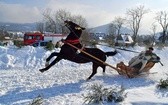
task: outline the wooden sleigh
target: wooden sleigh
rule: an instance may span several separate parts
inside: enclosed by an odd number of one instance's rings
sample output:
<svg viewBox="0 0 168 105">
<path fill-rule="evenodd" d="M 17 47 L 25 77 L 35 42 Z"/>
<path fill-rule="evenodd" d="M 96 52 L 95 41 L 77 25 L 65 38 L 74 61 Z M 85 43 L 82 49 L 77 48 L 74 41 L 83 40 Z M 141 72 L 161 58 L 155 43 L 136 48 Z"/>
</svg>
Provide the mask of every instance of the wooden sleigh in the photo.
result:
<svg viewBox="0 0 168 105">
<path fill-rule="evenodd" d="M 121 75 L 127 76 L 129 78 L 133 78 L 138 76 L 143 73 L 144 73 L 148 74 L 150 70 L 155 64 L 155 62 L 148 62 L 145 67 L 141 70 L 141 71 L 140 73 L 139 69 L 133 68 L 126 65 L 122 62 L 121 62 L 117 64 L 116 67 L 118 69 L 118 73 Z"/>
</svg>

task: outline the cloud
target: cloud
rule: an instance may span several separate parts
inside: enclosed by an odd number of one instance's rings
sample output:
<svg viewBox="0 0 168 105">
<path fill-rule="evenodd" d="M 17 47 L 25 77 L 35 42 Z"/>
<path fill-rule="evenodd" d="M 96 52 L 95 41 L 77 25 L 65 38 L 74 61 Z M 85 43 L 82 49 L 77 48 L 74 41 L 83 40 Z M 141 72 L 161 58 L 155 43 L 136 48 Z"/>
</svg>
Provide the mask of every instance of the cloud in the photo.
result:
<svg viewBox="0 0 168 105">
<path fill-rule="evenodd" d="M 1 13 L 0 20 L 2 22 L 6 22 L 21 23 L 31 23 L 39 21 L 42 18 L 40 10 L 36 7 L 30 7 L 18 4 L 8 4 L 0 2 L 0 15 Z"/>
<path fill-rule="evenodd" d="M 40 1 L 40 3 L 37 3 L 38 0 L 32 6 L 31 2 L 32 4 L 35 0 L 30 0 L 28 5 L 24 3 L 26 2 L 22 2 L 22 6 L 21 4 L 9 4 L 2 2 L 0 2 L 0 12 L 1 16 L 0 17 L 0 21 L 6 22 L 25 23 L 30 23 L 39 21 L 43 19 L 42 12 L 47 8 L 49 8 L 54 12 L 60 9 L 64 9 L 68 11 L 73 15 L 81 15 L 87 20 L 89 27 L 94 27 L 102 25 L 109 23 L 114 20 L 115 17 L 118 16 L 125 17 L 127 9 L 130 9 L 135 7 L 139 5 L 145 5 L 145 8 L 150 9 L 154 12 L 151 16 L 151 14 L 146 14 L 143 19 L 142 22 L 141 29 L 145 29 L 150 30 L 151 25 L 153 21 L 156 21 L 153 19 L 155 14 L 158 10 L 167 10 L 167 6 L 161 6 L 159 5 L 164 5 L 168 4 L 164 2 L 164 0 L 161 2 L 155 3 L 157 2 L 150 2 L 153 0 L 139 0 L 135 1 L 129 0 L 126 2 L 123 0 L 119 1 L 113 0 L 106 2 L 103 0 L 98 1 L 94 0 L 45 0 Z"/>
<path fill-rule="evenodd" d="M 101 25 L 103 25 L 112 21 L 115 16 L 113 13 L 109 13 L 109 11 L 107 11 L 104 9 L 94 6 L 90 4 L 85 3 L 68 1 L 66 2 L 63 0 L 60 1 L 56 0 L 49 0 L 51 1 L 47 4 L 46 8 L 50 8 L 52 11 L 56 11 L 60 9 L 63 9 L 68 11 L 73 15 L 82 15 L 87 21 L 89 25 L 89 27 L 95 27 Z"/>
</svg>

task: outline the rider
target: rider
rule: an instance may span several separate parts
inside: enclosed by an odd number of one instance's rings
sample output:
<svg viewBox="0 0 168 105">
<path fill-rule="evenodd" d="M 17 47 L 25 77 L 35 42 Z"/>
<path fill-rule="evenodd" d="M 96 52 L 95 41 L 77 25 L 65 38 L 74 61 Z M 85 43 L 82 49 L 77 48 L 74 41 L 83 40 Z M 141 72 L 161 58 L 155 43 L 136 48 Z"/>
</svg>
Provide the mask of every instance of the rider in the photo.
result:
<svg viewBox="0 0 168 105">
<path fill-rule="evenodd" d="M 129 67 L 132 67 L 139 70 L 139 72 L 141 72 L 148 62 L 152 62 L 156 63 L 160 61 L 160 57 L 159 57 L 154 53 L 153 52 L 154 48 L 153 50 L 153 47 L 149 47 L 147 51 L 146 49 L 145 53 L 144 51 L 139 54 L 139 55 L 134 57 L 130 60 L 128 64 L 129 64 Z"/>
</svg>

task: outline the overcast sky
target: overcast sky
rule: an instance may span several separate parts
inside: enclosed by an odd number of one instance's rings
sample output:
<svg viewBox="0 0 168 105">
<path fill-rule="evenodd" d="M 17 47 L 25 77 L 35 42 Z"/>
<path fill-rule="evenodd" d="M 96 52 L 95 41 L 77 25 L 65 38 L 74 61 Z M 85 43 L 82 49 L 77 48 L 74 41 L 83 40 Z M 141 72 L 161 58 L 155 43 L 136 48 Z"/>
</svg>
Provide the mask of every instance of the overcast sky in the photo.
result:
<svg viewBox="0 0 168 105">
<path fill-rule="evenodd" d="M 36 22 L 40 20 L 42 20 L 42 14 L 45 9 L 46 11 L 46 8 L 50 8 L 52 11 L 56 11 L 60 9 L 64 9 L 70 12 L 75 15 L 78 14 L 83 16 L 87 20 L 89 27 L 94 27 L 105 24 L 109 23 L 114 20 L 115 17 L 118 16 L 125 17 L 127 9 L 131 9 L 136 7 L 140 5 L 144 5 L 146 9 L 150 9 L 150 13 L 146 14 L 142 20 L 141 29 L 144 29 L 150 31 L 151 24 L 155 22 L 154 18 L 157 12 L 162 11 L 168 11 L 168 0 L 0 0 L 0 22 L 4 22 L 25 23 L 29 23 Z M 158 31 L 160 26 L 158 24 Z"/>
</svg>

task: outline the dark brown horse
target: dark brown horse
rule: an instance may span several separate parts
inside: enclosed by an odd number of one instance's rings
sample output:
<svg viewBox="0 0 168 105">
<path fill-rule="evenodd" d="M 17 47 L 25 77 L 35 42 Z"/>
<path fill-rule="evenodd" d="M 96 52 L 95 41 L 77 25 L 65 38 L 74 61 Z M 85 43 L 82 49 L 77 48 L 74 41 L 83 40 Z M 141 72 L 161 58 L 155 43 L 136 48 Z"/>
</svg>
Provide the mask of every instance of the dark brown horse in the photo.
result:
<svg viewBox="0 0 168 105">
<path fill-rule="evenodd" d="M 41 72 L 43 72 L 47 70 L 58 62 L 62 59 L 65 59 L 73 62 L 80 63 L 86 63 L 91 62 L 93 63 L 92 68 L 93 66 L 92 74 L 86 79 L 91 79 L 97 72 L 97 68 L 100 67 L 104 68 L 103 69 L 103 72 L 105 72 L 105 67 L 107 66 L 92 57 L 82 52 L 78 53 L 78 50 L 68 45 L 67 43 L 69 43 L 78 48 L 83 50 L 84 51 L 97 58 L 104 62 L 106 61 L 106 56 L 112 56 L 116 54 L 117 53 L 116 51 L 112 52 L 104 52 L 101 50 L 97 48 L 82 48 L 82 46 L 79 41 L 79 39 L 82 33 L 82 30 L 86 29 L 76 24 L 71 21 L 64 21 L 65 25 L 69 28 L 70 32 L 66 39 L 62 42 L 64 42 L 64 44 L 61 48 L 61 51 L 59 53 L 55 52 L 52 53 L 46 60 L 46 62 L 49 62 L 52 57 L 57 56 L 57 57 L 54 61 L 49 64 L 44 68 L 39 70 Z"/>
</svg>

